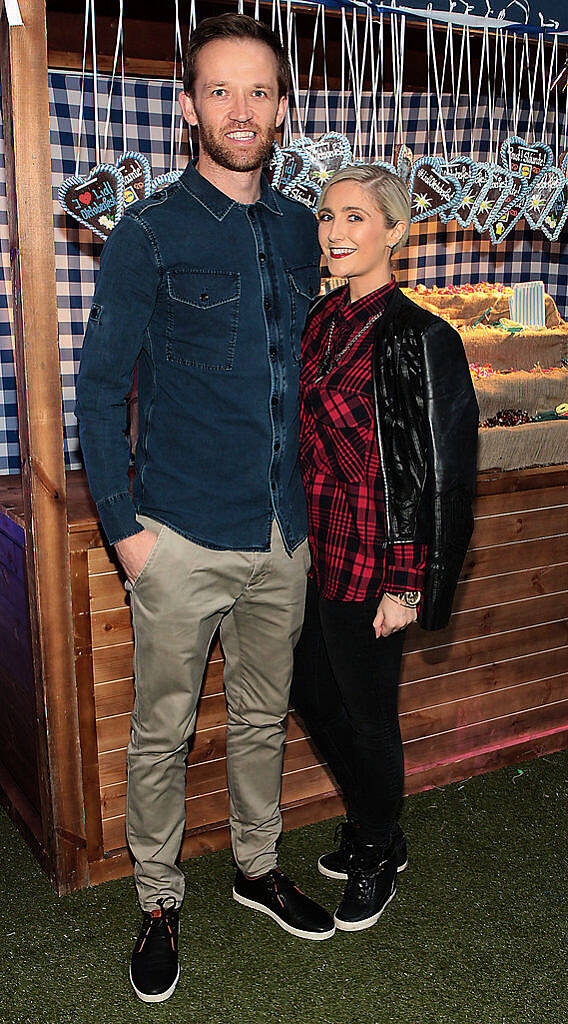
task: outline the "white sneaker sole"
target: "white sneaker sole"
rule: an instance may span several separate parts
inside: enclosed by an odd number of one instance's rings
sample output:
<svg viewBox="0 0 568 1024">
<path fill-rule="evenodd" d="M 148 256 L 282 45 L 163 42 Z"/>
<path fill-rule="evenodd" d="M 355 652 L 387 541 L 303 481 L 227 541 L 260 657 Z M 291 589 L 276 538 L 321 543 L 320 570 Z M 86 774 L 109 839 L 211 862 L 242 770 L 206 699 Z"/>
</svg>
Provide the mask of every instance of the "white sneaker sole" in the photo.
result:
<svg viewBox="0 0 568 1024">
<path fill-rule="evenodd" d="M 317 866 L 319 873 L 325 877 L 336 880 L 346 881 L 348 877 L 347 872 L 335 872 L 327 868 L 318 861 Z M 408 865 L 408 858 L 403 864 L 397 867 L 397 872 L 400 873 L 406 869 Z"/>
<path fill-rule="evenodd" d="M 391 894 L 379 912 L 371 917 L 362 921 L 354 922 L 349 922 L 343 921 L 336 916 L 334 918 L 337 929 L 350 932 L 364 930 L 373 926 L 379 919 L 388 905 L 392 900 L 396 894 L 396 885 Z"/>
<path fill-rule="evenodd" d="M 178 965 L 178 971 L 174 982 L 168 989 L 161 993 L 153 994 L 144 993 L 137 989 L 132 979 L 132 973 L 130 968 L 129 975 L 131 984 L 135 992 L 139 999 L 147 1003 L 156 1003 L 163 1002 L 170 998 L 177 986 L 181 970 L 180 965 Z"/>
<path fill-rule="evenodd" d="M 282 928 L 289 933 L 297 937 L 315 941 L 322 941 L 332 937 L 335 933 L 335 925 L 328 932 L 312 932 L 303 930 L 296 928 L 282 920 L 275 912 L 261 903 L 249 899 L 241 895 L 233 888 L 233 898 L 242 905 L 265 914 L 271 918 Z"/>
</svg>

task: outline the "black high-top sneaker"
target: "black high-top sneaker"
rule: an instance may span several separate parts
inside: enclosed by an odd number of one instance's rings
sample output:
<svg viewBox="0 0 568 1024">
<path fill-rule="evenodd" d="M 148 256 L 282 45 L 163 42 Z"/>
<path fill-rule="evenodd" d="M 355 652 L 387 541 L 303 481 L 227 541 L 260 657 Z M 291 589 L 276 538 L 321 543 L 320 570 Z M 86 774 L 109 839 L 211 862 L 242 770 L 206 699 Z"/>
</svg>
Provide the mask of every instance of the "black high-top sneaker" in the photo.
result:
<svg viewBox="0 0 568 1024">
<path fill-rule="evenodd" d="M 334 916 L 336 927 L 341 930 L 352 931 L 367 929 L 376 923 L 388 904 L 394 897 L 396 890 L 397 867 L 395 852 L 391 848 L 375 844 L 365 845 L 357 843 L 349 863 L 347 883 L 342 900 Z"/>
<path fill-rule="evenodd" d="M 161 1002 L 166 1000 L 174 993 L 180 974 L 178 954 L 179 911 L 165 905 L 169 900 L 175 904 L 173 897 L 157 898 L 158 909 L 144 913 L 142 927 L 132 954 L 130 970 L 130 981 L 138 997 L 145 1002 Z"/>
<path fill-rule="evenodd" d="M 346 820 L 339 823 L 336 828 L 334 838 L 335 843 L 339 839 L 339 848 L 320 857 L 317 864 L 319 872 L 326 877 L 341 880 L 347 880 L 349 861 L 354 849 L 357 826 L 356 821 L 348 814 Z M 397 872 L 403 872 L 408 864 L 406 837 L 397 820 L 393 826 L 391 838 L 392 848 L 396 856 Z"/>
</svg>

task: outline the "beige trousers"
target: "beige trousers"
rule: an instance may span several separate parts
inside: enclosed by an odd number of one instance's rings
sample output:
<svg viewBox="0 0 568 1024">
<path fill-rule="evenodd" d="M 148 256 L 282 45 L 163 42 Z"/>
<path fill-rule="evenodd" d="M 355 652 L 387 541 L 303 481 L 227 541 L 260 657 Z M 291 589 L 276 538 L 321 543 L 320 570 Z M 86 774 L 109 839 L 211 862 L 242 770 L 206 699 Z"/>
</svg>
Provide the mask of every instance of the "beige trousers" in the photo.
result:
<svg viewBox="0 0 568 1024">
<path fill-rule="evenodd" d="M 197 705 L 211 641 L 218 627 L 225 658 L 224 682 L 228 714 L 227 757 L 231 839 L 236 863 L 247 876 L 256 877 L 271 869 L 276 863 L 275 845 L 281 831 L 280 796 L 283 749 L 294 646 L 302 625 L 309 554 L 306 540 L 289 557 L 274 520 L 269 552 L 224 551 L 202 547 L 146 516 L 137 517 L 140 523 L 159 537 L 143 569 L 130 591 L 135 641 L 135 698 L 128 751 L 127 838 L 135 860 L 135 879 L 142 910 L 154 909 L 157 896 L 173 896 L 178 907 L 184 896 L 184 876 L 176 863 L 185 827 L 185 789 L 187 744 L 194 731 Z"/>
</svg>

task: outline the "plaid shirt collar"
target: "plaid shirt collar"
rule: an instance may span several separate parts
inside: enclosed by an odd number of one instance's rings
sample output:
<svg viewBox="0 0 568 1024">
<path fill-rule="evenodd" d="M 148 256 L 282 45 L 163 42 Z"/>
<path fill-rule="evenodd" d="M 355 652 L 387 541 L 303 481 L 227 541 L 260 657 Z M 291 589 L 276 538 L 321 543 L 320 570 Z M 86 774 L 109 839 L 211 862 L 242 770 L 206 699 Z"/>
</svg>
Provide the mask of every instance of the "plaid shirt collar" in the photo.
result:
<svg viewBox="0 0 568 1024">
<path fill-rule="evenodd" d="M 394 289 L 396 282 L 393 274 L 391 279 L 387 284 L 351 303 L 349 295 L 349 286 L 346 285 L 340 297 L 336 310 L 339 326 L 349 326 L 350 330 L 355 330 L 364 325 L 373 314 L 383 312 Z"/>
</svg>

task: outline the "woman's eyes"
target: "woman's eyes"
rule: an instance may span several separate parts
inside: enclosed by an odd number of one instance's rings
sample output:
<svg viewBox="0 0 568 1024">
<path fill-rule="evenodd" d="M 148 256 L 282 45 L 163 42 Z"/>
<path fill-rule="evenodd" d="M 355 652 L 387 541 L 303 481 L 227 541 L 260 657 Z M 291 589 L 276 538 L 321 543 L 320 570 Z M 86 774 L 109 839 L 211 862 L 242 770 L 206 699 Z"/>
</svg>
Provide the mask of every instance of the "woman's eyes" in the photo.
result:
<svg viewBox="0 0 568 1024">
<path fill-rule="evenodd" d="M 333 219 L 333 215 L 326 213 L 322 213 L 319 217 L 319 222 L 328 222 Z M 363 218 L 359 215 L 355 213 L 348 214 L 348 220 L 356 222 L 362 222 Z"/>
</svg>

